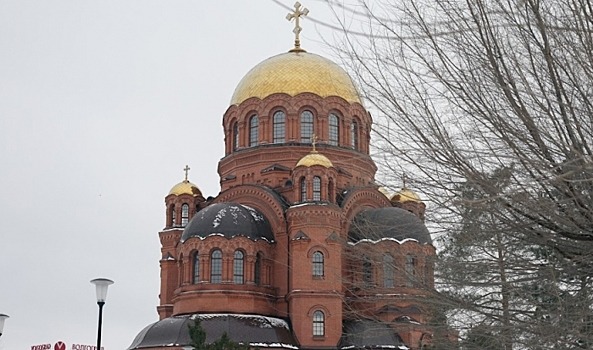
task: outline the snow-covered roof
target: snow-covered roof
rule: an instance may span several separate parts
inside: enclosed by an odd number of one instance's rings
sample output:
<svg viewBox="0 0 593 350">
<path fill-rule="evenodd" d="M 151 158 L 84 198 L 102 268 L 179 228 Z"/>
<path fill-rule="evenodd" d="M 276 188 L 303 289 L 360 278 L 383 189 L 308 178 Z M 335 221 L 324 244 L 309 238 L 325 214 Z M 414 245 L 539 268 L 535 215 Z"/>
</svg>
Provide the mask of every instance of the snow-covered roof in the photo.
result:
<svg viewBox="0 0 593 350">
<path fill-rule="evenodd" d="M 215 203 L 203 209 L 197 213 L 187 225 L 181 237 L 181 242 L 185 242 L 188 238 L 197 237 L 203 239 L 209 237 L 220 235 L 229 238 L 243 236 L 252 240 L 258 240 L 262 239 L 270 242 L 274 242 L 274 237 L 268 220 L 258 211 L 248 206 L 236 203 Z"/>
<path fill-rule="evenodd" d="M 160 347 L 180 347 L 189 345 L 190 341 L 188 327 L 194 320 L 199 319 L 201 326 L 207 334 L 206 342 L 210 343 L 216 341 L 225 331 L 232 341 L 258 347 L 285 349 L 299 349 L 288 324 L 284 319 L 274 317 L 250 314 L 234 314 L 222 313 L 220 314 L 197 314 L 173 316 L 154 323 L 148 326 L 138 334 L 128 349 L 133 350 Z"/>
</svg>

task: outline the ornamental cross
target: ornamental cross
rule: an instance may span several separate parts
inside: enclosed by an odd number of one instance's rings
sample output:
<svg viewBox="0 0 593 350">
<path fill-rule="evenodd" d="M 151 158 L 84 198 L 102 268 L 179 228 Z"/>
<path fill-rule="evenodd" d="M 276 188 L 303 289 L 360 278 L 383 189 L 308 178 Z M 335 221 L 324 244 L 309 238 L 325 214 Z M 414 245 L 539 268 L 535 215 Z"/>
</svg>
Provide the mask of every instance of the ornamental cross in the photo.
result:
<svg viewBox="0 0 593 350">
<path fill-rule="evenodd" d="M 312 152 L 317 152 L 315 146 L 316 148 L 316 143 L 318 139 L 318 138 L 314 133 L 311 138 L 312 148 L 313 148 Z"/>
<path fill-rule="evenodd" d="M 287 13 L 286 19 L 290 21 L 294 19 L 295 23 L 295 28 L 292 30 L 295 35 L 295 48 L 290 51 L 293 52 L 304 51 L 300 47 L 300 40 L 299 35 L 302 29 L 300 26 L 300 16 L 306 16 L 310 11 L 306 8 L 302 7 L 302 5 L 297 1 L 294 6 L 294 12 Z"/>
<path fill-rule="evenodd" d="M 407 176 L 405 172 L 402 174 L 402 178 L 403 186 L 402 188 L 406 188 L 406 184 Z"/>
<path fill-rule="evenodd" d="M 185 181 L 188 181 L 188 173 L 190 169 L 190 168 L 187 164 L 184 169 L 183 169 L 185 173 Z"/>
</svg>

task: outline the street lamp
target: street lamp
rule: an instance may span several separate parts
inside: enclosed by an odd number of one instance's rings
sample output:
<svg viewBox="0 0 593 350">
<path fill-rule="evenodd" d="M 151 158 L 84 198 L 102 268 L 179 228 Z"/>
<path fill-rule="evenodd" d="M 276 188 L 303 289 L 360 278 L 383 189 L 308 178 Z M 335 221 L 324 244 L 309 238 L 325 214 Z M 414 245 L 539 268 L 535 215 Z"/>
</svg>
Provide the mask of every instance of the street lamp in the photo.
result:
<svg viewBox="0 0 593 350">
<path fill-rule="evenodd" d="M 0 336 L 2 336 L 4 325 L 5 320 L 8 318 L 9 318 L 9 316 L 5 314 L 0 314 Z"/>
<path fill-rule="evenodd" d="M 102 319 L 102 310 L 106 299 L 108 286 L 114 283 L 114 281 L 108 279 L 102 278 L 98 278 L 90 281 L 92 283 L 96 286 L 97 303 L 99 307 L 98 331 L 97 340 L 97 350 L 101 350 L 101 341 Z"/>
</svg>

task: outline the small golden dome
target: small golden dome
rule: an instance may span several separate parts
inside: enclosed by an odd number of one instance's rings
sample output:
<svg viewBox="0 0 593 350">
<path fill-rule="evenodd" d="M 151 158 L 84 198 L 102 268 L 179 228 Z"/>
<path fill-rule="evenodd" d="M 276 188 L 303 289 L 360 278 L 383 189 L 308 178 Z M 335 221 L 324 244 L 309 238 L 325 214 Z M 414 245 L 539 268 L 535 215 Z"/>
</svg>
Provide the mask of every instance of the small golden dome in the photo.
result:
<svg viewBox="0 0 593 350">
<path fill-rule="evenodd" d="M 350 77 L 343 68 L 326 58 L 303 51 L 295 51 L 282 54 L 268 58 L 254 67 L 245 75 L 236 88 L 231 100 L 231 105 L 239 104 L 249 98 L 256 97 L 262 99 L 274 93 L 285 93 L 294 97 L 300 93 L 308 92 L 316 94 L 322 97 L 339 96 L 352 103 L 356 102 L 362 104 L 360 97 Z"/>
<path fill-rule="evenodd" d="M 187 194 L 191 195 L 195 197 L 202 196 L 201 192 L 196 185 L 186 180 L 183 181 L 177 184 L 169 191 L 169 195 L 173 194 L 174 195 L 178 195 Z"/>
<path fill-rule="evenodd" d="M 316 151 L 312 151 L 306 155 L 297 162 L 296 167 L 303 166 L 310 167 L 315 165 L 319 165 L 323 166 L 327 168 L 333 167 L 332 162 L 325 156 L 321 154 Z"/>
<path fill-rule="evenodd" d="M 385 187 L 382 186 L 378 188 L 379 193 L 380 192 L 388 198 L 392 197 L 391 196 L 391 194 L 389 190 Z"/>
<path fill-rule="evenodd" d="M 418 195 L 413 191 L 404 187 L 400 191 L 395 193 L 391 198 L 390 200 L 393 202 L 398 202 L 402 203 L 407 202 L 422 202 L 422 201 Z"/>
</svg>

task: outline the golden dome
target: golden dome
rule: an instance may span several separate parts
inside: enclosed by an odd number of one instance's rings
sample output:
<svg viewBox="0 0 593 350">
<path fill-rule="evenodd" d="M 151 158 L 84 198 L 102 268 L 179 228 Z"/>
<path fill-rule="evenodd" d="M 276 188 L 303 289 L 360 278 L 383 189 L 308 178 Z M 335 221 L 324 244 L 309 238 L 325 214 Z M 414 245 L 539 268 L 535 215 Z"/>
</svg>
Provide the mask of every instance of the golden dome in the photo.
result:
<svg viewBox="0 0 593 350">
<path fill-rule="evenodd" d="M 177 184 L 169 191 L 169 195 L 173 194 L 174 195 L 178 195 L 187 194 L 191 195 L 195 197 L 202 196 L 201 192 L 196 185 L 186 180 L 183 181 Z"/>
<path fill-rule="evenodd" d="M 325 156 L 321 154 L 316 151 L 312 151 L 298 161 L 295 167 L 303 166 L 310 167 L 315 165 L 319 165 L 323 166 L 327 168 L 333 167 L 332 162 Z"/>
<path fill-rule="evenodd" d="M 422 202 L 422 201 L 418 195 L 413 191 L 404 187 L 400 191 L 395 193 L 391 198 L 392 203 L 393 202 L 402 202 L 400 203 L 409 202 Z"/>
<path fill-rule="evenodd" d="M 253 96 L 262 99 L 274 93 L 286 93 L 292 97 L 304 92 L 314 93 L 322 97 L 339 96 L 352 103 L 356 102 L 362 104 L 358 93 L 350 77 L 345 70 L 333 62 L 323 57 L 303 51 L 290 52 L 271 57 L 258 64 L 245 75 L 236 88 L 231 100 L 231 105 L 238 104 Z"/>
</svg>

